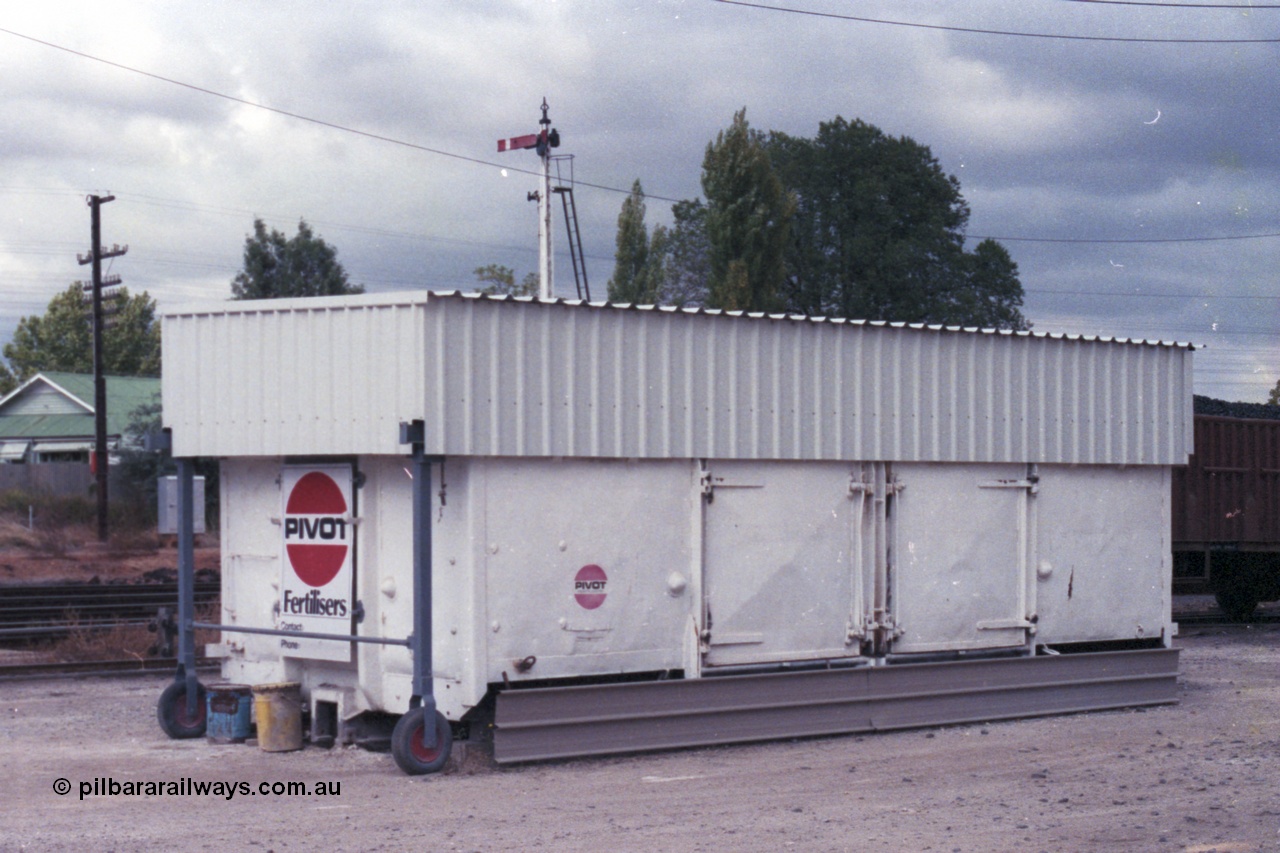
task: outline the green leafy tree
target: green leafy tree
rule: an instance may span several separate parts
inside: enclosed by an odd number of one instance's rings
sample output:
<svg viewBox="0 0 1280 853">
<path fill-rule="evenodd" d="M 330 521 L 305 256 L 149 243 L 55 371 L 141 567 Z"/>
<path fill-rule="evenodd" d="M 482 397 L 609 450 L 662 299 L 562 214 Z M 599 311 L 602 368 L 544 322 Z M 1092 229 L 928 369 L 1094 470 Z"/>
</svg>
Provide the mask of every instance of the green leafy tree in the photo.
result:
<svg viewBox="0 0 1280 853">
<path fill-rule="evenodd" d="M 110 467 L 111 484 L 110 493 L 117 518 L 112 528 L 140 529 L 155 525 L 158 505 L 158 478 L 175 473 L 172 457 L 167 451 L 152 451 L 145 449 L 145 437 L 159 433 L 162 427 L 162 406 L 158 392 L 152 400 L 137 407 L 130 414 L 121 445 L 113 456 L 119 457 Z M 203 509 L 207 523 L 216 528 L 219 515 L 219 483 L 220 467 L 217 459 L 194 459 L 195 475 L 204 478 L 205 505 Z"/>
<path fill-rule="evenodd" d="M 1269 393 L 1267 404 L 1272 405 L 1280 405 L 1280 380 L 1277 383 Z"/>
<path fill-rule="evenodd" d="M 1023 300 L 1023 289 L 1019 279 L 1017 265 L 1003 246 L 994 240 L 985 239 L 977 245 L 972 253 L 965 252 L 958 286 L 949 291 L 952 313 L 941 321 L 949 324 L 1019 330 L 1030 329 L 1030 324 L 1020 310 Z"/>
<path fill-rule="evenodd" d="M 709 246 L 708 306 L 730 310 L 771 311 L 783 306 L 778 294 L 785 277 L 784 257 L 796 202 L 782 184 L 760 135 L 751 131 L 743 109 L 736 113 L 730 128 L 720 132 L 706 150 L 702 171 L 702 185 L 706 200 L 706 228 Z"/>
<path fill-rule="evenodd" d="M 654 304 L 658 302 L 663 283 L 663 264 L 668 236 L 666 228 L 660 225 L 655 227 L 651 236 L 645 224 L 646 204 L 640 180 L 636 180 L 628 197 L 624 200 L 618 219 L 614 273 L 608 284 L 608 300 L 615 303 Z"/>
<path fill-rule="evenodd" d="M 673 226 L 664 233 L 661 246 L 662 260 L 662 280 L 658 297 L 660 304 L 699 307 L 707 305 L 709 294 L 710 268 L 710 243 L 707 233 L 706 219 L 707 207 L 699 200 L 686 200 L 675 203 L 672 208 Z"/>
<path fill-rule="evenodd" d="M 490 264 L 485 266 L 476 268 L 473 272 L 481 286 L 479 292 L 486 295 L 499 295 L 530 296 L 537 295 L 539 291 L 539 283 L 537 273 L 529 272 L 517 285 L 514 270 L 502 265 Z"/>
<path fill-rule="evenodd" d="M 0 374 L 0 381 L 10 382 L 8 390 L 40 371 L 88 373 L 93 372 L 91 298 L 77 282 L 52 298 L 43 316 L 24 316 L 19 322 L 12 339 L 2 350 L 8 364 Z M 103 358 L 105 374 L 120 376 L 160 376 L 160 327 L 155 315 L 156 304 L 146 292 L 131 296 L 123 286 L 105 301 L 104 308 L 111 311 L 103 335 Z"/>
<path fill-rule="evenodd" d="M 261 219 L 254 219 L 254 235 L 246 237 L 242 270 L 232 281 L 233 300 L 338 295 L 364 293 L 363 286 L 350 284 L 346 273 L 337 259 L 336 250 L 314 234 L 305 221 L 300 219 L 297 234 L 290 238 L 274 228 L 269 231 Z"/>
<path fill-rule="evenodd" d="M 964 231 L 970 213 L 956 178 L 945 173 L 928 148 L 907 137 L 891 137 L 868 123 L 837 118 L 820 124 L 817 136 L 811 140 L 773 131 L 764 143 L 783 184 L 794 194 L 796 205 L 786 256 L 787 276 L 782 295 L 788 308 L 802 313 L 876 320 L 926 322 L 1022 329 L 1029 325 L 1019 310 L 1024 296 L 1015 265 L 1005 250 L 994 241 L 983 241 L 972 254 L 964 250 Z"/>
</svg>

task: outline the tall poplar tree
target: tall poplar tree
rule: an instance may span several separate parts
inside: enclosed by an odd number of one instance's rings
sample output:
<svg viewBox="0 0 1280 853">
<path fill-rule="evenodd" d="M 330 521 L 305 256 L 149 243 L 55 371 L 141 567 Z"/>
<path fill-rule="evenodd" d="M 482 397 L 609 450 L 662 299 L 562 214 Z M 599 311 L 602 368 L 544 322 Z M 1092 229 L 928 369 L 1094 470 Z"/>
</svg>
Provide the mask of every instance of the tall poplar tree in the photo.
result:
<svg viewBox="0 0 1280 853">
<path fill-rule="evenodd" d="M 646 204 L 641 182 L 637 179 L 633 184 L 631 192 L 623 202 L 618 219 L 614 272 L 608 283 L 608 300 L 615 303 L 654 304 L 659 301 L 663 278 L 663 261 L 668 231 L 661 225 L 655 227 L 651 237 L 645 224 Z"/>
<path fill-rule="evenodd" d="M 637 179 L 633 184 L 630 194 L 623 201 L 617 223 L 615 262 L 614 272 L 608 283 L 608 298 L 610 302 L 623 303 L 641 303 L 653 300 L 645 300 L 647 285 L 645 278 L 648 267 L 649 240 L 645 222 L 646 207 L 641 182 Z"/>
<path fill-rule="evenodd" d="M 708 145 L 703 161 L 702 185 L 706 200 L 706 224 L 709 247 L 709 306 L 729 310 L 772 311 L 783 307 L 779 292 L 785 276 L 784 256 L 796 203 L 778 178 L 760 136 L 750 130 L 744 108 L 735 114 L 731 125 Z"/>
</svg>

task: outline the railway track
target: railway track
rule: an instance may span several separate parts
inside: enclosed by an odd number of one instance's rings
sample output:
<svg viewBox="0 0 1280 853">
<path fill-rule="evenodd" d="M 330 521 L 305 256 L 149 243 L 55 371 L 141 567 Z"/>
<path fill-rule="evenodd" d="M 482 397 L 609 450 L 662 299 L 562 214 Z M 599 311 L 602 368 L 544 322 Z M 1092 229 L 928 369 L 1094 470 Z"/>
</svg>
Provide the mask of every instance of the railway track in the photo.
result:
<svg viewBox="0 0 1280 853">
<path fill-rule="evenodd" d="M 161 607 L 176 609 L 178 599 L 177 582 L 137 584 L 50 584 L 0 587 L 0 643 L 15 644 L 64 636 L 74 630 L 91 630 L 124 625 L 146 625 Z M 195 586 L 196 607 L 214 604 L 220 599 L 220 581 L 198 581 Z"/>
<path fill-rule="evenodd" d="M 1256 625 L 1269 625 L 1280 624 L 1280 613 L 1270 612 L 1259 612 L 1247 621 L 1233 621 L 1229 619 L 1219 611 L 1203 611 L 1179 613 L 1174 613 L 1173 620 L 1182 627 L 1229 626 Z"/>
<path fill-rule="evenodd" d="M 8 663 L 0 661 L 0 682 L 63 677 L 71 675 L 87 677 L 105 676 L 118 677 L 172 673 L 178 664 L 176 658 L 157 658 L 63 662 L 30 662 Z M 198 671 L 215 670 L 219 665 L 216 660 L 198 660 L 196 666 Z"/>
</svg>

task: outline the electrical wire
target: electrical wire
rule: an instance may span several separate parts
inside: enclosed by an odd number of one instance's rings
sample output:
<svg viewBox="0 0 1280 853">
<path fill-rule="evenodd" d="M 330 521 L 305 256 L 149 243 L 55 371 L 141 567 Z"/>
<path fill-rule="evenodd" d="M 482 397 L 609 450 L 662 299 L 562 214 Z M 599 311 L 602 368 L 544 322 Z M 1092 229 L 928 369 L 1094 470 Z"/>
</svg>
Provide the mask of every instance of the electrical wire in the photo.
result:
<svg viewBox="0 0 1280 853">
<path fill-rule="evenodd" d="M 1087 291 L 1044 289 L 1024 289 L 1024 293 L 1059 295 L 1104 297 L 1149 298 L 1208 299 L 1259 300 L 1263 299 L 1280 300 L 1280 295 L 1267 295 L 1263 296 L 1253 295 L 1221 295 L 1205 293 L 1177 293 L 1165 294 L 1131 293 L 1100 291 Z"/>
<path fill-rule="evenodd" d="M 1182 44 L 1265 44 L 1280 43 L 1280 38 L 1248 39 L 1172 38 L 1098 36 L 1012 31 L 964 27 L 873 18 L 791 7 L 769 5 L 741 0 L 710 0 L 714 2 L 735 6 L 838 20 L 968 34 L 1095 42 Z"/>
<path fill-rule="evenodd" d="M 331 129 L 470 163 L 539 177 L 541 172 L 502 164 L 402 140 L 255 102 L 140 69 L 0 27 L 0 32 L 76 56 L 214 97 Z M 1142 238 L 1122 239 L 1011 237 L 968 235 L 969 239 L 1014 242 L 1124 244 L 1199 242 L 1254 239 L 1280 237 L 1280 233 L 1265 234 L 1177 238 Z M 714 0 L 734 5 L 835 17 L 849 17 L 729 0 Z M 574 185 L 616 193 L 629 195 L 631 190 L 574 179 Z M 64 193 L 71 191 L 55 188 L 28 188 L 0 186 L 0 192 Z M 943 29 L 951 28 L 871 19 L 851 18 L 855 20 Z M 170 201 L 171 205 L 183 209 L 220 210 L 209 206 L 188 205 L 184 202 Z M 677 203 L 684 200 L 646 193 L 645 199 Z M 138 194 L 134 197 L 156 203 L 163 201 Z M 244 213 L 226 208 L 224 212 Z M 337 226 L 356 230 L 357 226 Z M 1280 38 L 1267 41 L 1280 42 Z"/>
<path fill-rule="evenodd" d="M 85 59 L 213 97 L 323 127 L 419 151 L 478 165 L 541 177 L 541 172 L 503 164 L 403 140 L 267 105 L 120 63 L 5 28 L 0 27 L 0 32 Z M 610 192 L 630 195 L 631 190 L 578 180 L 573 185 Z M 682 200 L 647 194 L 647 198 L 675 203 Z"/>
<path fill-rule="evenodd" d="M 1151 2 L 1147 0 L 1060 0 L 1060 2 L 1070 2 L 1101 5 L 1131 6 L 1176 9 L 1204 9 L 1246 11 L 1280 9 L 1280 4 L 1233 4 L 1211 3 L 1177 3 Z"/>
<path fill-rule="evenodd" d="M 1014 236 L 994 236 L 966 235 L 966 239 L 983 240 L 989 239 L 1001 242 L 1024 242 L 1074 244 L 1161 244 L 1230 241 L 1275 238 L 1280 236 L 1280 232 L 1254 234 L 1171 238 L 1057 238 Z"/>
</svg>

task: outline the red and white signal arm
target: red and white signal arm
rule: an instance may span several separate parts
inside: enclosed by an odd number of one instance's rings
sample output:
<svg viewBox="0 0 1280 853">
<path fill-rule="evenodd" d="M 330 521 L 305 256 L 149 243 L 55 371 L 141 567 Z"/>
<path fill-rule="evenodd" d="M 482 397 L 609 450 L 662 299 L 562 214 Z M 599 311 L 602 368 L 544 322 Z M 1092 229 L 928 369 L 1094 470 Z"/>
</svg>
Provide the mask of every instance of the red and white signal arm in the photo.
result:
<svg viewBox="0 0 1280 853">
<path fill-rule="evenodd" d="M 285 632 L 351 634 L 355 604 L 353 586 L 355 538 L 352 467 L 348 466 L 286 466 L 282 472 L 282 553 L 278 629 Z M 280 636 L 281 656 L 341 661 L 350 661 L 350 644 L 344 641 Z"/>
</svg>

